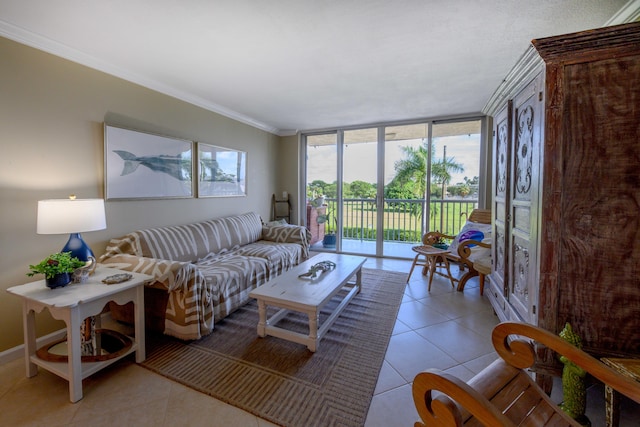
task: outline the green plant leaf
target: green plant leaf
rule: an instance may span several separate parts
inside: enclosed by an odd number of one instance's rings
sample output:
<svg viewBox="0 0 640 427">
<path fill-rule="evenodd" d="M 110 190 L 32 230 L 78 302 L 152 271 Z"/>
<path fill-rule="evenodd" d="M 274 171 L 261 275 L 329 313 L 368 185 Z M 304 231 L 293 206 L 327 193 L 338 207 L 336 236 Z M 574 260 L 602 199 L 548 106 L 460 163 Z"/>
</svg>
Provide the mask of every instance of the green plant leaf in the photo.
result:
<svg viewBox="0 0 640 427">
<path fill-rule="evenodd" d="M 76 257 L 71 257 L 71 251 L 67 252 L 62 252 L 51 254 L 36 265 L 29 265 L 30 272 L 26 275 L 30 277 L 36 274 L 44 274 L 47 279 L 54 278 L 57 274 L 66 273 L 71 273 L 77 269 L 84 266 L 85 262 L 81 261 Z"/>
</svg>

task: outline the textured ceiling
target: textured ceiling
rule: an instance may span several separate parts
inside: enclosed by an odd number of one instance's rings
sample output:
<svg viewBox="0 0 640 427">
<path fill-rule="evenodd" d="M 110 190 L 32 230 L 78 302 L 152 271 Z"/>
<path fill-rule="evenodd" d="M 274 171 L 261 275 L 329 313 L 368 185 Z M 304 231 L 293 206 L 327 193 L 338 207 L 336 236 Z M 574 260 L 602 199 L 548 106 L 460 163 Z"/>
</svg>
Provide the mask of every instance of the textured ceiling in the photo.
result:
<svg viewBox="0 0 640 427">
<path fill-rule="evenodd" d="M 287 134 L 302 130 L 479 113 L 496 87 L 521 56 L 532 39 L 604 26 L 628 1 L 624 0 L 398 0 L 108 0 L 0 0 L 0 35 L 113 74 L 274 133 Z"/>
</svg>

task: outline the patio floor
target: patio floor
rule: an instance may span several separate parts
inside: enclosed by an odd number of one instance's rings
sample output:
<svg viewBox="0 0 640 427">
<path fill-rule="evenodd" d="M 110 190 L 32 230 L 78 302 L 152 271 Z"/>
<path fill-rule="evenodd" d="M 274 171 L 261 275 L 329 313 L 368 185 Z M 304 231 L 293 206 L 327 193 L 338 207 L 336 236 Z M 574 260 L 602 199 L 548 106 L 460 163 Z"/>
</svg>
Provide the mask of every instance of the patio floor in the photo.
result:
<svg viewBox="0 0 640 427">
<path fill-rule="evenodd" d="M 419 244 L 415 242 L 410 243 L 388 242 L 384 242 L 382 256 L 386 258 L 411 259 L 412 260 L 415 256 L 415 252 L 412 251 L 412 247 Z M 343 239 L 341 253 L 353 254 L 371 256 L 375 256 L 376 245 L 376 241 L 371 241 L 352 239 Z M 336 249 L 330 249 L 324 248 L 321 241 L 311 245 L 311 250 L 320 252 L 329 251 L 333 252 Z"/>
</svg>

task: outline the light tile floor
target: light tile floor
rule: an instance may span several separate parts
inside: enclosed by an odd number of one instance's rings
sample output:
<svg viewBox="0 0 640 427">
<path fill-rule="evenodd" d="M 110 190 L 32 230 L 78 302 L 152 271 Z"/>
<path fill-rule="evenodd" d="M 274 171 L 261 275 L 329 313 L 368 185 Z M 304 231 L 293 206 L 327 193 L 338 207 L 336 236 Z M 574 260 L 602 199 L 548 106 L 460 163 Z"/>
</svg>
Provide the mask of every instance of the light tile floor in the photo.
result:
<svg viewBox="0 0 640 427">
<path fill-rule="evenodd" d="M 84 398 L 75 405 L 68 402 L 68 382 L 41 369 L 36 377 L 27 380 L 22 358 L 0 365 L 0 425 L 25 426 L 113 426 L 234 426 L 267 427 L 273 424 L 153 373 L 125 359 L 83 381 Z M 466 381 L 497 357 L 490 346 L 490 331 L 498 321 L 485 297 L 479 297 L 477 279 L 472 279 L 463 293 L 456 292 L 444 278 L 435 277 L 431 292 L 427 291 L 427 280 L 416 270 L 407 287 L 364 427 L 379 427 L 412 426 L 418 418 L 411 396 L 411 380 L 422 369 L 437 367 Z M 593 387 L 589 390 L 589 416 L 594 426 L 604 425 L 604 407 L 601 388 Z M 408 272 L 410 261 L 370 258 L 365 267 Z M 622 426 L 639 426 L 640 411 L 635 403 L 623 401 Z M 562 396 L 556 386 L 554 395 L 557 402 Z"/>
</svg>

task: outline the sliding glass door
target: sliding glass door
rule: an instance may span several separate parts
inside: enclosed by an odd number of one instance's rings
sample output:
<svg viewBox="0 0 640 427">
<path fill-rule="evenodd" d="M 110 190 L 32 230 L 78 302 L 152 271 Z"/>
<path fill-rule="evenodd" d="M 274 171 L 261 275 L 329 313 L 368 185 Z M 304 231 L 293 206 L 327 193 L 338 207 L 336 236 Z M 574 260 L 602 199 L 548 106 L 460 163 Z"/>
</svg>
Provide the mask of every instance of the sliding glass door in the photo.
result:
<svg viewBox="0 0 640 427">
<path fill-rule="evenodd" d="M 337 203 L 338 191 L 338 147 L 337 132 L 323 134 L 311 135 L 306 136 L 305 150 L 306 154 L 306 226 L 311 232 L 312 238 L 311 243 L 313 249 L 336 251 L 337 245 L 338 207 Z"/>
<path fill-rule="evenodd" d="M 425 229 L 425 219 L 429 214 L 429 192 L 430 154 L 428 141 L 429 123 L 421 123 L 416 125 L 389 126 L 385 128 L 384 136 L 385 140 L 384 194 L 385 230 L 383 242 L 383 253 L 388 256 L 407 257 L 412 257 L 411 246 L 419 242 Z"/>
<path fill-rule="evenodd" d="M 455 235 L 463 227 L 469 212 L 478 206 L 480 174 L 481 120 L 434 123 L 432 127 L 431 144 L 432 159 L 431 166 L 430 213 L 427 230 L 438 230 L 446 234 Z"/>
<path fill-rule="evenodd" d="M 376 255 L 379 228 L 378 219 L 377 195 L 378 169 L 378 128 L 367 128 L 355 130 L 346 130 L 343 134 L 343 165 L 342 198 L 340 202 L 342 209 L 342 241 L 341 247 L 344 252 L 358 253 L 368 255 Z"/>
<path fill-rule="evenodd" d="M 455 235 L 462 226 L 469 212 L 477 207 L 481 192 L 481 119 L 458 121 L 387 125 L 355 129 L 337 129 L 333 132 L 303 135 L 306 164 L 307 225 L 312 231 L 314 249 L 368 255 L 411 258 L 415 255 L 410 248 L 419 243 L 424 232 L 436 230 Z"/>
</svg>

